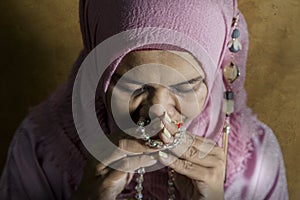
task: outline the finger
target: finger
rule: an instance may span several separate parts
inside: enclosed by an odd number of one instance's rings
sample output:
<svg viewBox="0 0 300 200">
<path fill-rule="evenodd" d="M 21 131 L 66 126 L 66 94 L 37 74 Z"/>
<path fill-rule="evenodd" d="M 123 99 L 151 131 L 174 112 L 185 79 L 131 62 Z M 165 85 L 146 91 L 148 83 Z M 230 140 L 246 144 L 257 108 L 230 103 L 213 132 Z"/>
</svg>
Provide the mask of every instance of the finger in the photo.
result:
<svg viewBox="0 0 300 200">
<path fill-rule="evenodd" d="M 175 135 L 178 134 L 180 129 L 181 123 L 179 121 L 181 120 L 173 120 L 169 117 L 167 113 L 165 113 L 161 118 L 162 122 L 164 126 L 163 130 L 159 135 L 163 142 L 167 144 L 173 143 Z M 174 117 L 172 118 L 176 119 L 176 117 Z M 178 119 L 180 117 L 179 115 Z M 178 121 L 178 123 L 175 122 Z"/>
<path fill-rule="evenodd" d="M 129 173 L 127 172 L 132 173 L 136 170 L 142 167 L 147 167 L 153 165 L 157 162 L 157 159 L 152 156 L 144 155 L 142 156 L 128 157 L 121 160 L 117 161 L 109 166 L 106 166 L 101 163 L 99 163 L 96 167 L 96 176 L 104 176 L 108 174 L 110 171 L 110 173 L 115 170 L 124 172 Z"/>
<path fill-rule="evenodd" d="M 160 153 L 159 156 L 159 161 L 163 164 L 170 167 L 170 168 L 174 169 L 174 171 L 178 173 L 186 176 L 192 179 L 197 180 L 203 180 L 201 181 L 207 180 L 208 176 L 209 173 L 210 175 L 210 170 L 211 168 L 200 166 L 194 163 L 192 163 L 186 160 L 181 160 L 170 154 L 168 154 L 164 155 Z"/>
<path fill-rule="evenodd" d="M 203 152 L 209 152 L 209 154 L 214 155 L 218 155 L 223 152 L 224 152 L 222 148 L 217 146 L 217 143 L 215 141 L 208 138 L 203 137 L 196 135 L 194 135 L 195 140 L 194 141 L 193 145 L 197 147 L 201 147 L 198 149 Z M 190 134 L 192 133 L 187 133 Z"/>
<path fill-rule="evenodd" d="M 104 159 L 102 159 L 100 163 L 97 164 L 97 171 L 101 171 L 112 163 L 123 158 L 127 157 L 127 156 L 126 152 L 122 151 L 119 149 L 115 149 L 109 156 Z"/>
<path fill-rule="evenodd" d="M 101 171 L 102 170 L 107 166 L 116 161 L 124 158 L 128 156 L 139 155 L 144 154 L 157 152 L 158 151 L 157 149 L 153 149 L 147 146 L 140 143 L 139 141 L 131 139 L 122 139 L 120 140 L 119 141 L 119 148 L 121 149 L 116 148 L 114 152 L 111 154 L 105 159 L 101 160 L 101 164 L 99 164 L 98 169 L 99 170 Z"/>
<path fill-rule="evenodd" d="M 216 156 L 220 158 L 224 157 L 224 153 L 223 148 L 219 147 L 216 142 L 210 139 L 201 137 L 199 136 L 195 136 L 195 140 L 193 144 L 192 145 L 198 148 L 203 154 L 203 156 L 207 155 L 205 154 L 212 155 Z"/>
<path fill-rule="evenodd" d="M 162 131 L 159 132 L 159 137 L 163 142 L 165 144 L 169 144 L 173 142 L 174 141 L 174 137 L 172 135 L 166 127 L 164 127 Z"/>
<path fill-rule="evenodd" d="M 129 175 L 129 174 L 122 171 L 112 170 L 105 178 L 99 179 L 99 181 L 102 180 L 102 181 L 99 188 L 99 195 L 100 193 L 102 197 L 106 197 L 106 199 L 115 199 L 111 197 L 114 197 L 121 192 L 128 181 Z"/>
<path fill-rule="evenodd" d="M 206 167 L 217 167 L 220 163 L 221 161 L 222 165 L 224 161 L 224 157 L 220 158 L 214 155 L 206 154 L 208 155 L 203 156 L 203 152 L 201 152 L 194 146 L 189 146 L 186 152 L 185 152 L 179 157 L 181 158 L 189 161 L 196 164 Z"/>
<path fill-rule="evenodd" d="M 220 182 L 218 183 L 223 183 L 224 177 L 225 176 L 224 169 L 225 168 L 224 163 L 219 163 L 216 168 L 215 166 L 214 168 L 206 167 L 192 163 L 186 160 L 178 159 L 170 154 L 166 154 L 168 155 L 167 159 L 166 157 L 159 157 L 159 161 L 163 164 L 172 168 L 176 172 L 180 174 L 184 175 L 194 180 L 206 182 L 204 183 L 210 183 L 214 184 Z"/>
<path fill-rule="evenodd" d="M 194 135 L 189 134 L 185 133 L 184 133 L 182 138 L 180 140 L 178 145 L 171 149 L 170 149 L 172 153 L 174 153 L 176 156 L 181 157 L 181 155 L 185 153 L 188 149 L 189 147 L 193 145 L 195 141 L 194 142 L 195 138 Z"/>
<path fill-rule="evenodd" d="M 178 132 L 178 128 L 176 124 L 169 120 L 165 118 L 162 118 L 162 122 L 165 128 L 168 129 L 172 136 L 173 136 Z"/>
<path fill-rule="evenodd" d="M 116 162 L 110 165 L 111 168 L 128 173 L 133 173 L 138 169 L 142 167 L 148 167 L 153 165 L 157 163 L 157 159 L 156 159 L 152 156 L 147 155 L 143 155 L 141 156 L 137 156 L 127 157 Z"/>
<path fill-rule="evenodd" d="M 172 149 L 172 152 L 176 154 L 177 156 L 181 157 L 184 153 L 188 151 L 191 146 L 195 147 L 199 152 L 198 154 L 199 158 L 203 158 L 209 155 L 212 155 L 218 157 L 219 159 L 223 159 L 224 157 L 224 153 L 223 149 L 215 145 L 217 143 L 212 140 L 198 136 L 195 135 L 188 132 L 186 132 L 183 137 L 181 141 L 180 145 L 179 145 Z"/>
<path fill-rule="evenodd" d="M 104 166 L 100 163 L 101 164 L 97 164 L 96 167 L 96 174 L 94 175 L 99 176 L 105 176 L 110 170 L 108 167 Z"/>
<path fill-rule="evenodd" d="M 126 181 L 126 185 L 128 185 L 131 181 L 134 175 L 134 173 L 128 173 Z"/>
<path fill-rule="evenodd" d="M 178 147 L 177 149 L 174 149 L 174 152 L 177 156 L 179 151 L 181 153 L 179 157 L 192 161 L 197 161 L 200 163 L 204 162 L 202 160 L 206 161 L 206 160 L 211 162 L 208 162 L 212 164 L 215 162 L 219 162 L 215 160 L 221 159 L 219 160 L 224 161 L 225 155 L 223 148 L 216 146 L 215 142 L 209 139 L 204 138 L 199 136 L 192 135 L 188 133 L 183 137 L 187 138 L 190 137 L 190 139 L 184 139 L 183 141 L 183 145 Z M 177 150 L 181 148 L 183 150 Z"/>
<path fill-rule="evenodd" d="M 121 149 L 126 151 L 130 153 L 127 155 L 137 155 L 142 154 L 153 153 L 159 151 L 156 149 L 150 148 L 150 147 L 145 145 L 145 144 L 140 143 L 140 141 L 131 139 L 123 139 L 119 141 L 119 146 Z"/>
</svg>

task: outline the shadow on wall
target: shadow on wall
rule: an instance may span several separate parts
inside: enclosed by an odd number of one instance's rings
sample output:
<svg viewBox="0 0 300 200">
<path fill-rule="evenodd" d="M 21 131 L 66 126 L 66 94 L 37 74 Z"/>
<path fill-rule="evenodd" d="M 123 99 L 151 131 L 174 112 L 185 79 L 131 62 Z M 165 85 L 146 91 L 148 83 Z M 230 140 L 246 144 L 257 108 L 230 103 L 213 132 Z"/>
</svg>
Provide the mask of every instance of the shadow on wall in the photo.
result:
<svg viewBox="0 0 300 200">
<path fill-rule="evenodd" d="M 0 1 L 1 12 L 0 25 L 1 51 L 0 55 L 1 59 L 0 88 L 1 109 L 0 116 L 1 127 L 0 142 L 0 171 L 4 165 L 9 144 L 16 129 L 27 114 L 30 108 L 38 104 L 66 80 L 68 73 L 78 54 L 81 49 L 81 43 L 80 32 L 78 22 L 78 3 L 74 2 L 70 3 L 58 1 L 45 1 L 37 3 L 37 1 Z"/>
</svg>

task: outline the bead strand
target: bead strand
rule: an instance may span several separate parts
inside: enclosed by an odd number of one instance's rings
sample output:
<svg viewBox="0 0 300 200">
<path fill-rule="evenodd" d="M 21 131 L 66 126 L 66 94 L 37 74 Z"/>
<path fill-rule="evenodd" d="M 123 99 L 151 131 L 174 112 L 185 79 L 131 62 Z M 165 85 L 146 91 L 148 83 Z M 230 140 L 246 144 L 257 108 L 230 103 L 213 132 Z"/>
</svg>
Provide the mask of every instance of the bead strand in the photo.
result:
<svg viewBox="0 0 300 200">
<path fill-rule="evenodd" d="M 135 188 L 136 192 L 135 198 L 138 200 L 142 200 L 143 198 L 142 189 L 143 191 L 143 185 L 142 185 L 144 180 L 145 168 L 143 167 L 139 169 L 138 168 L 137 174 L 138 172 L 138 177 L 136 179 L 137 184 Z"/>
</svg>

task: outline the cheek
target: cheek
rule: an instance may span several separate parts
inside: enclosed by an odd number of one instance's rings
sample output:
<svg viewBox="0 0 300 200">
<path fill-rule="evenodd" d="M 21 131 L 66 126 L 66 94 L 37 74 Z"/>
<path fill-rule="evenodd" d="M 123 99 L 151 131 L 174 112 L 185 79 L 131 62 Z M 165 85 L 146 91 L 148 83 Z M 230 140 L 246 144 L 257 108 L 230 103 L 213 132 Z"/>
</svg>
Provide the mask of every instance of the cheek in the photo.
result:
<svg viewBox="0 0 300 200">
<path fill-rule="evenodd" d="M 114 108 L 112 109 L 114 110 L 110 109 L 110 112 L 114 112 L 111 114 L 115 115 L 118 114 L 119 118 L 120 116 L 124 117 L 128 117 L 129 115 L 128 111 L 129 109 L 128 101 L 130 97 L 128 94 L 117 89 L 110 88 L 108 95 L 111 95 L 111 98 L 106 102 L 110 104 L 109 108 Z"/>
<path fill-rule="evenodd" d="M 181 98 L 181 100 L 179 101 L 182 112 L 185 116 L 191 119 L 192 119 L 199 115 L 201 112 L 203 108 L 207 94 L 207 89 L 206 85 L 203 84 L 200 88 L 191 95 L 186 97 Z"/>
<path fill-rule="evenodd" d="M 200 110 L 200 112 L 202 111 L 203 107 L 204 104 L 207 97 L 208 89 L 207 91 L 207 87 L 204 83 L 199 89 L 200 90 L 196 92 L 196 95 L 197 97 Z"/>
</svg>

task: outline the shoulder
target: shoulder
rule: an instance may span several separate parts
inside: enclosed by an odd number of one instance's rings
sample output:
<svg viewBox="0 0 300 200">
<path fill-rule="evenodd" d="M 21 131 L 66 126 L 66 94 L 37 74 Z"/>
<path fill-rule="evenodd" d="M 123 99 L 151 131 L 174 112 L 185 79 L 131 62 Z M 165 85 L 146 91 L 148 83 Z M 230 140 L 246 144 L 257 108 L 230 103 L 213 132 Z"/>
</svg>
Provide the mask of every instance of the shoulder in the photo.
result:
<svg viewBox="0 0 300 200">
<path fill-rule="evenodd" d="M 288 199 L 287 185 L 284 162 L 280 146 L 276 137 L 271 128 L 258 120 L 254 129 L 252 129 L 254 132 L 249 142 L 249 157 L 243 162 L 244 170 L 235 176 L 235 178 L 231 185 L 227 189 L 225 195 L 226 199 Z"/>
<path fill-rule="evenodd" d="M 254 151 L 255 157 L 262 159 L 260 164 L 268 164 L 268 160 L 272 161 L 273 165 L 275 163 L 279 163 L 283 161 L 283 159 L 280 146 L 277 138 L 271 128 L 269 127 L 265 124 L 259 121 L 258 123 L 258 127 L 256 133 L 254 133 L 251 139 L 251 144 L 252 142 Z"/>
<path fill-rule="evenodd" d="M 285 167 L 283 157 L 279 143 L 274 133 L 271 128 L 264 124 L 265 123 L 260 122 L 261 131 L 252 138 L 252 142 L 254 143 L 255 150 L 254 152 L 256 159 L 252 160 L 258 165 L 255 168 L 254 175 L 255 179 L 253 180 L 253 184 L 255 184 L 255 195 L 256 199 L 262 197 L 265 199 L 288 199 L 286 176 Z"/>
<path fill-rule="evenodd" d="M 259 121 L 257 132 L 252 136 L 251 141 L 253 148 L 252 154 L 246 165 L 247 167 L 243 175 L 244 180 L 246 180 L 246 184 L 252 191 L 253 195 L 253 199 L 284 199 L 288 198 L 286 178 L 284 162 L 280 146 L 278 141 L 272 129 L 265 124 Z"/>
<path fill-rule="evenodd" d="M 58 196 L 70 196 L 71 192 L 75 190 L 80 181 L 85 163 L 85 157 L 74 141 L 66 134 L 66 130 L 62 127 L 58 121 L 52 117 L 48 106 L 44 104 L 33 109 L 22 122 L 16 132 L 10 146 L 5 169 L 2 176 L 2 182 L 5 183 L 9 181 L 13 185 L 19 182 L 27 190 L 23 193 L 30 193 L 31 195 L 35 195 L 35 191 L 29 187 L 33 184 L 28 182 L 28 177 L 30 174 L 30 180 L 34 181 L 45 194 Z M 20 174 L 15 178 L 11 178 L 11 174 Z M 50 191 L 54 192 L 55 194 L 50 194 Z M 14 186 L 8 186 L 11 188 Z"/>
</svg>

